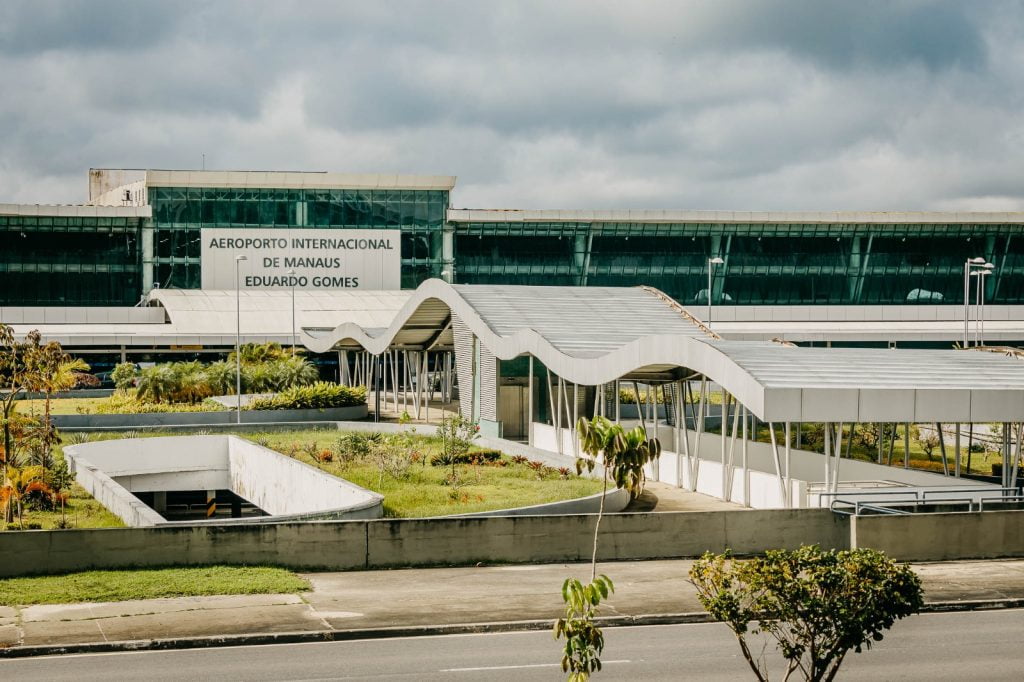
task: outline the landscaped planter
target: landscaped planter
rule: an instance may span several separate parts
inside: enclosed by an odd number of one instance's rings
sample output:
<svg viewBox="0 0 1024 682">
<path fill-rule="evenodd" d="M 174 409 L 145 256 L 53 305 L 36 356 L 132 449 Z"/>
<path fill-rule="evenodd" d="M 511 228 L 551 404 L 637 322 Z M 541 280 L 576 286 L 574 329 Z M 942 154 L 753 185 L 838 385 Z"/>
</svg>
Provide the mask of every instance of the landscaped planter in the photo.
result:
<svg viewBox="0 0 1024 682">
<path fill-rule="evenodd" d="M 116 428 L 130 428 L 154 426 L 224 425 L 237 423 L 237 413 L 233 411 L 213 412 L 181 412 L 130 414 L 92 414 L 52 415 L 54 426 L 63 429 Z M 367 417 L 369 408 L 365 405 L 349 407 L 318 409 L 282 410 L 242 410 L 240 423 L 310 422 L 360 420 Z"/>
</svg>

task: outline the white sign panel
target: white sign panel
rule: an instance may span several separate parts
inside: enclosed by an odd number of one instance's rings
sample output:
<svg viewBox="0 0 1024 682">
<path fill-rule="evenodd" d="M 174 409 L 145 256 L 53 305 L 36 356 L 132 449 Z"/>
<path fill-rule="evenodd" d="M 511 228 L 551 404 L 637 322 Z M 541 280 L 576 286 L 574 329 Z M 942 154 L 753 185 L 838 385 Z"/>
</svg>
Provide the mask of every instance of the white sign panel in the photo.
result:
<svg viewBox="0 0 1024 682">
<path fill-rule="evenodd" d="M 239 266 L 239 286 L 243 289 L 291 289 L 293 278 L 295 289 L 352 289 L 397 290 L 401 288 L 400 232 L 396 230 L 346 230 L 263 228 L 249 229 L 203 228 L 201 232 L 202 243 L 201 256 L 202 288 L 207 289 L 235 289 L 235 259 L 239 254 L 247 257 Z M 293 269 L 294 275 L 286 274 Z"/>
</svg>

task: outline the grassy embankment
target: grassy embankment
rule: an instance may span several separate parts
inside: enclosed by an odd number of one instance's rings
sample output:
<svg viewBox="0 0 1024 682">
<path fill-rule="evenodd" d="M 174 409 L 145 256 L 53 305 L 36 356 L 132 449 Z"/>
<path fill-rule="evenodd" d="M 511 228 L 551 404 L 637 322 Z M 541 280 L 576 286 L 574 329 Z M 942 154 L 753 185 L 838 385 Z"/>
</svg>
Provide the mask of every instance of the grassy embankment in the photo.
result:
<svg viewBox="0 0 1024 682">
<path fill-rule="evenodd" d="M 600 482 L 593 479 L 576 477 L 575 472 L 559 472 L 547 467 L 514 462 L 504 455 L 501 464 L 457 464 L 455 480 L 449 480 L 452 466 L 434 466 L 428 463 L 442 448 L 438 439 L 414 436 L 410 450 L 414 454 L 407 465 L 395 467 L 392 458 L 388 469 L 382 469 L 379 458 L 372 456 L 356 459 L 341 457 L 338 442 L 344 434 L 338 430 L 308 430 L 260 434 L 242 433 L 236 435 L 263 443 L 271 448 L 385 496 L 384 505 L 386 517 L 425 517 L 502 509 L 570 499 L 600 492 Z M 55 510 L 26 509 L 24 519 L 26 527 L 55 528 L 94 528 L 123 526 L 122 522 L 76 484 L 72 488 L 63 516 L 59 508 Z M 136 437 L 154 437 L 183 434 L 146 432 L 132 434 Z M 311 455 L 330 450 L 332 461 L 322 462 Z M 124 438 L 124 433 L 105 433 L 93 437 L 97 439 Z M 19 528 L 17 518 L 10 530 Z M 55 457 L 64 457 L 60 450 Z"/>
<path fill-rule="evenodd" d="M 574 472 L 560 471 L 527 463 L 516 463 L 504 455 L 501 464 L 456 465 L 457 481 L 454 485 L 444 483 L 452 470 L 452 466 L 433 466 L 428 462 L 441 451 L 441 443 L 437 438 L 414 437 L 416 459 L 400 477 L 383 472 L 373 456 L 350 462 L 341 462 L 337 455 L 331 462 L 319 462 L 310 454 L 328 449 L 335 452 L 342 433 L 325 431 L 292 432 L 242 435 L 253 440 L 266 442 L 267 446 L 327 472 L 384 495 L 385 514 L 390 517 L 424 517 L 503 509 L 576 498 L 601 492 L 599 480 L 577 477 Z"/>
<path fill-rule="evenodd" d="M 306 591 L 311 587 L 305 579 L 285 569 L 266 567 L 246 567 L 210 566 L 210 567 L 90 571 L 63 575 L 0 579 L 0 606 L 25 606 L 37 604 L 52 604 L 117 601 L 174 597 L 249 594 L 285 594 Z"/>
</svg>

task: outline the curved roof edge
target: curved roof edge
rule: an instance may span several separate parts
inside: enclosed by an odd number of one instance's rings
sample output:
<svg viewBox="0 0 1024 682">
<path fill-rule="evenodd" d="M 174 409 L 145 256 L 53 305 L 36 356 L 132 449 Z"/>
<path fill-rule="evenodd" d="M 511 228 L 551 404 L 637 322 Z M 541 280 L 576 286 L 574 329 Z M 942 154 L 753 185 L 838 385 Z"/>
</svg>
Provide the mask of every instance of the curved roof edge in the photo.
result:
<svg viewBox="0 0 1024 682">
<path fill-rule="evenodd" d="M 710 377 L 760 417 L 764 412 L 764 389 L 751 374 L 734 362 L 718 348 L 703 342 L 701 338 L 709 331 L 703 324 L 680 311 L 668 296 L 650 286 L 639 289 L 664 305 L 692 325 L 694 336 L 676 334 L 648 334 L 622 344 L 606 353 L 581 355 L 564 352 L 537 330 L 524 326 L 508 336 L 496 333 L 474 306 L 460 293 L 459 288 L 436 278 L 420 284 L 386 330 L 367 330 L 352 322 L 342 324 L 327 334 L 314 336 L 303 330 L 302 343 L 313 352 L 326 352 L 343 343 L 358 345 L 372 354 L 379 354 L 388 349 L 409 321 L 416 318 L 421 309 L 434 309 L 438 301 L 462 321 L 498 359 L 507 360 L 526 354 L 533 355 L 555 374 L 573 383 L 592 385 L 607 383 L 647 367 L 664 366 L 693 369 Z M 634 293 L 637 288 L 622 288 Z"/>
<path fill-rule="evenodd" d="M 582 385 L 598 385 L 633 375 L 681 376 L 688 371 L 704 375 L 737 398 L 759 420 L 773 422 L 979 422 L 1020 421 L 1024 414 L 1024 366 L 1019 359 L 983 354 L 935 350 L 845 349 L 796 348 L 769 342 L 717 341 L 703 327 L 684 317 L 661 292 L 644 288 L 537 287 L 450 285 L 440 280 L 428 280 L 414 291 L 387 328 L 366 329 L 351 321 L 332 329 L 303 329 L 303 343 L 311 350 L 322 353 L 343 345 L 378 354 L 394 346 L 430 350 L 448 329 L 455 316 L 501 361 L 530 354 L 563 379 Z"/>
</svg>

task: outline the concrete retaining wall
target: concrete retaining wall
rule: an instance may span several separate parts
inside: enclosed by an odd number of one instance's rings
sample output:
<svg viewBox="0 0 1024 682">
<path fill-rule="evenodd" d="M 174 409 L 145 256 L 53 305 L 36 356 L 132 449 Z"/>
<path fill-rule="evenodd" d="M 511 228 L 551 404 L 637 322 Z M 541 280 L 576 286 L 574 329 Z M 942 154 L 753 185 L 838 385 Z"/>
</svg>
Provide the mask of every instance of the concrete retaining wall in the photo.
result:
<svg viewBox="0 0 1024 682">
<path fill-rule="evenodd" d="M 321 568 L 339 570 L 413 566 L 582 561 L 590 558 L 595 515 L 473 518 L 393 519 L 223 526 L 194 525 L 153 528 L 0 532 L 0 577 L 104 568 L 212 564 L 273 564 L 300 570 Z M 848 548 L 849 520 L 824 510 L 747 510 L 736 511 L 612 514 L 602 521 L 599 557 L 602 561 L 694 557 L 708 550 L 752 554 L 779 547 L 795 548 L 802 543 L 817 543 L 826 548 Z"/>
<path fill-rule="evenodd" d="M 224 435 L 202 435 L 101 441 L 70 446 L 64 450 L 70 469 L 83 487 L 126 523 L 133 526 L 212 524 L 246 524 L 316 519 L 355 519 L 378 518 L 383 514 L 383 496 L 239 437 Z M 132 493 L 143 492 L 230 489 L 272 516 L 227 520 L 219 519 L 200 522 L 170 522 L 141 503 Z"/>
<path fill-rule="evenodd" d="M 157 426 L 182 426 L 231 425 L 236 423 L 237 413 L 233 411 L 213 412 L 182 412 L 139 414 L 93 414 L 53 415 L 52 419 L 57 428 L 66 430 L 104 428 L 131 428 Z M 282 422 L 314 422 L 356 420 L 367 418 L 368 406 L 362 405 L 351 407 L 299 410 L 263 410 L 241 411 L 242 424 Z"/>
<path fill-rule="evenodd" d="M 275 517 L 298 516 L 305 518 L 379 518 L 382 514 L 383 496 L 331 475 L 297 460 L 238 437 L 220 436 L 228 441 L 227 459 L 231 490 Z"/>
<path fill-rule="evenodd" d="M 1024 511 L 990 511 L 967 513 L 887 515 L 851 517 L 851 545 L 855 547 L 868 547 L 884 551 L 892 557 L 900 560 L 936 561 L 1024 556 Z"/>
</svg>

